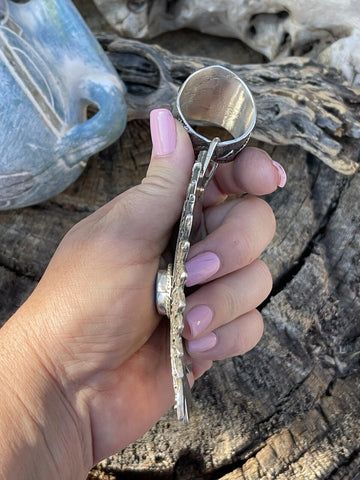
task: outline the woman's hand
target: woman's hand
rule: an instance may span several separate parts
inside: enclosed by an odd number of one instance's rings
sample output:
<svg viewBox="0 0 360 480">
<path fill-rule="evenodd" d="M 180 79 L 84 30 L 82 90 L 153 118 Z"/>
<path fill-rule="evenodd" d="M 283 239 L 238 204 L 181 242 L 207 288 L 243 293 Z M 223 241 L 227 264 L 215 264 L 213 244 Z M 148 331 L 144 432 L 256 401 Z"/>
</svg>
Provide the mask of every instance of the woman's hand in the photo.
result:
<svg viewBox="0 0 360 480">
<path fill-rule="evenodd" d="M 0 333 L 0 340 L 6 351 L 20 349 L 19 342 L 13 337 L 26 336 L 26 354 L 12 364 L 11 359 L 4 362 L 5 369 L 20 369 L 11 388 L 30 405 L 26 410 L 33 416 L 46 415 L 47 403 L 43 398 L 45 392 L 56 399 L 60 398 L 63 425 L 59 427 L 55 416 L 42 434 L 48 445 L 51 438 L 49 428 L 61 431 L 68 425 L 72 435 L 58 435 L 57 453 L 51 453 L 54 466 L 75 463 L 72 454 L 83 467 L 85 475 L 94 463 L 126 446 L 141 436 L 170 408 L 174 401 L 169 356 L 168 321 L 156 313 L 154 302 L 154 283 L 161 255 L 166 247 L 172 230 L 180 215 L 194 159 L 192 145 L 186 132 L 167 110 L 155 110 L 151 116 L 153 151 L 147 176 L 141 184 L 125 192 L 72 228 L 62 241 L 35 291 Z M 245 353 L 259 341 L 263 330 L 262 316 L 255 308 L 269 295 L 272 284 L 268 268 L 258 257 L 272 239 L 275 229 L 274 215 L 266 202 L 252 195 L 263 195 L 273 191 L 286 180 L 285 172 L 264 152 L 255 148 L 246 148 L 234 161 L 219 168 L 205 195 L 204 214 L 208 237 L 191 247 L 187 265 L 188 275 L 187 286 L 201 284 L 200 288 L 187 298 L 185 336 L 187 350 L 193 365 L 192 380 L 203 374 L 215 360 Z M 27 375 L 33 358 L 32 376 L 40 375 L 42 381 L 29 377 L 30 393 L 22 386 L 21 375 Z M 251 194 L 225 203 L 228 194 Z M 37 411 L 30 407 L 37 401 Z"/>
</svg>

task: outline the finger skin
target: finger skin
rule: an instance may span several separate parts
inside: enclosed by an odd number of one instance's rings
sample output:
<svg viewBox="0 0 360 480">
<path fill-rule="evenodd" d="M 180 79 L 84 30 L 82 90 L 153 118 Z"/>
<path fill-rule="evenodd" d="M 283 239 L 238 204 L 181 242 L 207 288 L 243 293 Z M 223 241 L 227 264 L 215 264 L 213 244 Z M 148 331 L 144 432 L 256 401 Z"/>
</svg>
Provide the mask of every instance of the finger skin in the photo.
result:
<svg viewBox="0 0 360 480">
<path fill-rule="evenodd" d="M 195 380 L 199 378 L 207 371 L 211 369 L 213 363 L 212 360 L 199 358 L 199 359 L 194 360 L 193 358 L 192 365 L 192 374 Z"/>
<path fill-rule="evenodd" d="M 220 327 L 214 331 L 216 338 L 216 343 L 214 347 L 206 351 L 200 352 L 192 352 L 188 341 L 186 341 L 186 347 L 189 356 L 195 360 L 220 360 L 244 354 L 253 348 L 258 343 L 262 336 L 264 327 L 262 316 L 257 310 L 253 310 L 227 324 Z"/>
<path fill-rule="evenodd" d="M 206 238 L 191 247 L 188 260 L 204 252 L 214 252 L 220 260 L 220 269 L 208 280 L 213 280 L 252 263 L 263 251 L 273 238 L 276 227 L 275 217 L 270 206 L 263 200 L 255 197 L 247 196 L 228 205 L 221 205 L 214 207 L 207 213 L 206 224 L 209 234 Z"/>
<path fill-rule="evenodd" d="M 179 219 L 194 161 L 194 154 L 192 145 L 187 133 L 179 122 L 175 121 L 177 136 L 177 142 L 175 151 L 168 155 L 157 155 L 153 151 L 147 174 L 140 184 L 124 192 L 78 224 L 72 230 L 78 229 L 83 224 L 93 224 L 100 223 L 102 230 L 133 245 L 140 245 L 140 254 L 134 249 L 127 252 L 127 258 L 131 257 L 131 251 L 135 253 L 134 258 L 143 257 L 157 258 L 165 249 L 175 223 Z"/>
<path fill-rule="evenodd" d="M 271 193 L 277 189 L 281 182 L 279 172 L 268 153 L 258 148 L 252 147 L 248 147 L 241 152 L 234 161 L 226 164 L 220 165 L 217 170 L 214 180 L 205 194 L 204 199 L 204 203 L 205 207 L 217 204 L 224 199 L 224 195 L 249 193 L 253 195 L 263 195 Z"/>
<path fill-rule="evenodd" d="M 272 279 L 271 274 L 266 264 L 261 260 L 257 259 L 249 266 L 220 278 L 203 286 L 187 298 L 187 305 L 185 313 L 185 326 L 182 334 L 185 339 L 190 340 L 203 337 L 215 329 L 230 322 L 236 318 L 254 309 L 266 299 L 272 288 Z M 211 323 L 201 332 L 194 335 L 187 321 L 187 314 L 197 307 L 204 305 L 209 307 L 213 314 Z"/>
</svg>

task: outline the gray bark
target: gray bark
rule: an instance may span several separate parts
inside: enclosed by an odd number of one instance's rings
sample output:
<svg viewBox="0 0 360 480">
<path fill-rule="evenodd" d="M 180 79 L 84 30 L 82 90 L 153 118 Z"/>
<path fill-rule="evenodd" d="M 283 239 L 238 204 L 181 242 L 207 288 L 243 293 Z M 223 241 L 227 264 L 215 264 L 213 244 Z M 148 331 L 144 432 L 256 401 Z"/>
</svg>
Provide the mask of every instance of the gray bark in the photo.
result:
<svg viewBox="0 0 360 480">
<path fill-rule="evenodd" d="M 262 309 L 266 327 L 263 339 L 255 349 L 244 356 L 217 363 L 194 387 L 195 404 L 190 425 L 186 428 L 178 423 L 171 411 L 142 439 L 121 453 L 103 462 L 93 473 L 92 479 L 101 473 L 115 479 L 135 478 L 251 480 L 280 479 L 353 479 L 360 467 L 360 402 L 358 393 L 360 385 L 359 360 L 360 356 L 359 295 L 360 208 L 357 201 L 360 184 L 360 174 L 346 180 L 298 149 L 280 147 L 272 151 L 273 158 L 285 165 L 289 176 L 288 186 L 267 198 L 277 215 L 278 227 L 276 238 L 263 256 L 273 272 L 275 283 L 274 290 Z"/>
<path fill-rule="evenodd" d="M 147 118 L 151 110 L 160 105 L 170 107 L 175 104 L 178 88 L 187 77 L 197 69 L 216 63 L 227 67 L 236 73 L 246 82 L 254 96 L 257 109 L 257 123 L 253 134 L 254 138 L 276 145 L 298 145 L 338 171 L 345 174 L 353 174 L 358 168 L 360 149 L 356 141 L 360 139 L 360 91 L 349 87 L 336 69 L 328 68 L 305 57 L 291 57 L 268 64 L 237 65 L 203 57 L 179 56 L 155 45 L 146 45 L 133 40 L 121 39 L 113 35 L 99 35 L 98 37 L 128 88 L 127 101 L 129 119 Z"/>
</svg>

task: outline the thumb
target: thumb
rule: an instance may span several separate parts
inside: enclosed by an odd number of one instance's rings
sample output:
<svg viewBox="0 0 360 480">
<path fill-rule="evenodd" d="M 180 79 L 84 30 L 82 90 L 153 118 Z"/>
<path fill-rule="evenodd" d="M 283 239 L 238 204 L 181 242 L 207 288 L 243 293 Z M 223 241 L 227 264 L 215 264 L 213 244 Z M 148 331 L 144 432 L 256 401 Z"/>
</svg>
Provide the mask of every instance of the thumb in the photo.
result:
<svg viewBox="0 0 360 480">
<path fill-rule="evenodd" d="M 170 111 L 166 109 L 158 109 L 152 111 L 150 115 L 150 127 L 153 146 L 152 155 L 147 174 L 142 183 L 143 188 L 152 194 L 153 202 L 151 207 L 156 209 L 156 213 L 161 213 L 163 210 L 167 212 L 166 219 L 167 227 L 172 226 L 179 217 L 189 181 L 194 160 L 194 154 L 192 145 L 189 137 L 182 125 L 178 121 L 174 119 Z M 165 219 L 163 217 L 162 224 Z"/>
<path fill-rule="evenodd" d="M 156 109 L 150 113 L 150 127 L 153 146 L 151 159 L 147 173 L 141 184 L 131 190 L 131 207 L 136 214 L 132 217 L 137 220 L 131 224 L 135 235 L 137 229 L 140 229 L 142 239 L 158 246 L 157 254 L 161 253 L 165 248 L 174 225 L 180 216 L 194 162 L 194 152 L 189 136 L 180 123 L 174 119 L 170 111 L 166 109 Z"/>
</svg>

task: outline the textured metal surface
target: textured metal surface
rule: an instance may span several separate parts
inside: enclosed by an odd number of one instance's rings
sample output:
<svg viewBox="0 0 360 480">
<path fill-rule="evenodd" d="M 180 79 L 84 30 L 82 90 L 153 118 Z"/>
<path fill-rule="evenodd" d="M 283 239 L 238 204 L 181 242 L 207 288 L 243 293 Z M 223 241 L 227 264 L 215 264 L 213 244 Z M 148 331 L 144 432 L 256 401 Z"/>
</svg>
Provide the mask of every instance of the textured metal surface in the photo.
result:
<svg viewBox="0 0 360 480">
<path fill-rule="evenodd" d="M 207 152 L 201 152 L 193 167 L 191 178 L 189 183 L 180 221 L 172 274 L 171 302 L 170 319 L 170 351 L 173 382 L 175 397 L 175 405 L 178 419 L 187 424 L 189 419 L 190 389 L 186 373 L 186 367 L 183 362 L 184 356 L 184 349 L 183 345 L 182 332 L 184 328 L 184 310 L 186 306 L 186 302 L 184 289 L 187 276 L 186 268 L 185 266 L 190 247 L 190 239 L 194 222 L 195 207 L 196 203 L 201 203 L 201 197 L 203 192 L 202 181 L 204 174 Z"/>
<path fill-rule="evenodd" d="M 181 217 L 173 267 L 172 290 L 170 321 L 170 351 L 173 382 L 175 397 L 175 404 L 178 419 L 188 423 L 189 397 L 187 393 L 190 389 L 188 385 L 187 377 L 183 362 L 184 353 L 183 344 L 182 333 L 184 326 L 184 320 L 183 315 L 186 304 L 184 289 L 187 276 L 185 265 L 190 246 L 190 237 L 193 220 L 193 215 L 196 198 L 196 191 L 202 168 L 201 162 L 197 161 L 193 167 L 191 180 L 188 187 L 187 194 Z"/>
<path fill-rule="evenodd" d="M 191 244 L 201 239 L 204 235 L 202 224 L 202 200 L 205 189 L 215 172 L 219 163 L 232 160 L 237 153 L 247 144 L 256 119 L 256 110 L 251 93 L 237 75 L 222 66 L 214 65 L 197 71 L 188 78 L 180 89 L 177 100 L 177 114 L 189 132 L 197 157 L 193 167 L 180 220 L 173 263 L 167 269 L 158 271 L 156 286 L 156 299 L 158 313 L 168 315 L 170 322 L 170 348 L 171 366 L 177 416 L 179 420 L 188 423 L 191 394 L 187 374 L 192 367 L 184 363 L 184 350 L 182 334 L 184 327 L 184 311 L 186 306 L 185 285 L 187 277 L 186 262 Z M 232 135 L 231 141 L 223 141 L 218 137 L 208 138 L 194 129 L 194 123 L 201 126 L 220 127 L 224 133 Z"/>
<path fill-rule="evenodd" d="M 212 141 L 208 150 L 200 153 L 192 169 L 191 178 L 189 182 L 180 220 L 173 264 L 169 264 L 166 270 L 159 270 L 156 281 L 156 297 L 157 309 L 160 314 L 168 316 L 170 323 L 170 350 L 171 366 L 175 399 L 175 405 L 178 419 L 187 425 L 189 418 L 189 409 L 191 402 L 191 393 L 187 375 L 191 370 L 191 366 L 184 363 L 184 349 L 182 335 L 184 327 L 184 310 L 186 306 L 186 301 L 184 289 L 187 277 L 186 262 L 191 244 L 201 233 L 202 215 L 202 198 L 205 189 L 216 169 L 217 163 L 213 161 L 214 153 L 220 138 L 216 138 Z"/>
<path fill-rule="evenodd" d="M 223 66 L 213 65 L 194 72 L 183 84 L 177 97 L 176 107 L 178 116 L 189 133 L 196 153 L 209 148 L 212 138 L 208 138 L 194 129 L 197 127 L 208 127 L 219 128 L 231 135 L 231 139 L 221 140 L 217 145 L 215 152 L 216 162 L 221 163 L 231 161 L 244 147 L 247 143 L 256 121 L 256 107 L 252 96 L 247 86 L 234 72 Z"/>
</svg>

